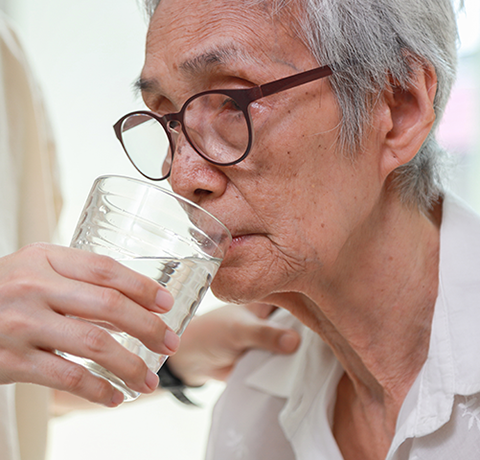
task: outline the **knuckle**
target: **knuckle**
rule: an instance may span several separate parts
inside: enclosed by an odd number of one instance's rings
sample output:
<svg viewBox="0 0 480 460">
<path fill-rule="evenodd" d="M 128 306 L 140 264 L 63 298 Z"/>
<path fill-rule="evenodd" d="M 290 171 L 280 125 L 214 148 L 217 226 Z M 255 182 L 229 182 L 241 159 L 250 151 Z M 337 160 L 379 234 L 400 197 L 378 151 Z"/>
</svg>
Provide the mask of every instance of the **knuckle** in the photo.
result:
<svg viewBox="0 0 480 460">
<path fill-rule="evenodd" d="M 0 384 L 14 383 L 28 379 L 24 378 L 29 375 L 33 364 L 24 356 L 24 353 L 20 354 L 13 351 L 1 348 L 0 353 Z"/>
<path fill-rule="evenodd" d="M 138 356 L 132 355 L 129 361 L 128 370 L 125 379 L 132 384 L 140 385 L 144 382 L 144 378 L 146 371 L 146 366 L 144 361 Z"/>
<path fill-rule="evenodd" d="M 25 246 L 18 251 L 19 253 L 24 255 L 28 257 L 36 256 L 37 257 L 41 256 L 45 256 L 46 252 L 49 250 L 51 245 L 47 243 L 41 242 L 35 242 Z"/>
<path fill-rule="evenodd" d="M 33 270 L 38 267 L 38 264 L 44 262 L 48 263 L 48 254 L 51 250 L 52 245 L 45 243 L 40 242 L 36 242 L 25 246 L 20 249 L 15 253 L 15 257 L 21 262 L 17 264 L 17 267 L 22 268 L 30 268 Z"/>
<path fill-rule="evenodd" d="M 45 287 L 44 283 L 41 282 L 37 276 L 31 276 L 31 274 L 20 268 L 15 268 L 10 273 L 8 282 L 2 285 L 2 298 L 13 298 L 11 299 L 20 298 L 28 298 L 32 293 L 40 294 L 44 291 Z"/>
<path fill-rule="evenodd" d="M 111 398 L 113 389 L 111 385 L 104 379 L 98 377 L 95 381 L 95 385 L 91 388 L 89 400 L 96 402 L 108 402 Z"/>
<path fill-rule="evenodd" d="M 152 281 L 151 279 L 139 274 L 140 273 L 133 272 L 129 279 L 129 287 L 132 293 L 141 299 L 154 299 L 156 292 L 158 288 L 158 284 Z"/>
<path fill-rule="evenodd" d="M 106 256 L 102 256 L 96 255 L 90 254 L 95 257 L 94 263 L 90 264 L 90 268 L 93 274 L 98 281 L 102 282 L 111 280 L 114 275 L 115 270 L 117 262 L 116 262 L 111 258 Z"/>
<path fill-rule="evenodd" d="M 1 334 L 7 337 L 14 338 L 27 337 L 31 336 L 32 330 L 32 315 L 26 315 L 19 309 L 18 309 L 13 306 L 10 308 L 4 308 L 1 317 Z"/>
<path fill-rule="evenodd" d="M 111 315 L 118 311 L 119 306 L 123 300 L 123 296 L 118 290 L 104 288 L 101 292 L 101 298 L 102 308 L 104 312 Z"/>
<path fill-rule="evenodd" d="M 165 326 L 161 319 L 153 313 L 148 313 L 146 320 L 142 322 L 142 328 L 144 331 L 146 336 L 154 340 L 158 339 L 162 337 L 164 332 Z"/>
<path fill-rule="evenodd" d="M 11 268 L 6 276 L 0 281 L 0 290 L 2 298 L 15 300 L 28 298 L 33 293 L 42 294 L 47 289 L 48 285 L 44 281 L 44 277 L 34 269 L 27 265 L 23 264 Z"/>
<path fill-rule="evenodd" d="M 68 367 L 63 374 L 62 378 L 66 390 L 70 392 L 75 392 L 79 390 L 83 385 L 86 376 L 86 372 L 88 372 L 81 367 L 77 365 L 73 365 Z"/>
<path fill-rule="evenodd" d="M 166 327 L 164 323 L 158 318 L 153 318 L 153 320 L 142 323 L 143 338 L 142 342 L 151 350 L 156 353 L 164 353 L 168 351 L 164 343 L 164 339 Z"/>
<path fill-rule="evenodd" d="M 110 335 L 104 330 L 96 326 L 92 326 L 85 335 L 84 340 L 84 344 L 91 355 L 92 352 L 95 356 L 103 351 L 104 351 L 107 345 Z"/>
<path fill-rule="evenodd" d="M 5 258 L 6 262 L 1 268 L 0 290 L 2 298 L 24 299 L 33 293 L 43 294 L 48 290 L 50 286 L 48 282 L 48 272 L 50 268 L 45 254 L 47 244 L 36 243 L 24 247 L 15 253 Z"/>
</svg>

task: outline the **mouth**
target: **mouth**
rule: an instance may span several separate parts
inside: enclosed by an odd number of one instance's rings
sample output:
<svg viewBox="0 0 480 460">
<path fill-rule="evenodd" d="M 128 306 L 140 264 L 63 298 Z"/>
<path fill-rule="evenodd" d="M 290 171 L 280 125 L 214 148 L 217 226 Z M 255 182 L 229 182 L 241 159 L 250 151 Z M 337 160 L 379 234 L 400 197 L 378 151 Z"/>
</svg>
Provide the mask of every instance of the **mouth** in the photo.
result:
<svg viewBox="0 0 480 460">
<path fill-rule="evenodd" d="M 252 225 L 248 225 L 249 229 L 239 223 L 238 222 L 236 226 L 234 223 L 230 223 L 230 225 L 226 224 L 231 234 L 232 238 L 228 251 L 227 251 L 230 256 L 233 256 L 233 252 L 236 252 L 236 249 L 242 249 L 248 246 L 250 250 L 254 250 L 253 249 L 252 245 L 261 244 L 261 240 L 258 240 L 258 238 L 263 239 L 264 237 L 268 237 L 268 233 L 264 232 L 262 228 L 256 228 Z"/>
<path fill-rule="evenodd" d="M 245 256 L 245 251 L 249 241 L 255 236 L 258 236 L 255 234 L 232 234 L 232 240 L 223 260 L 222 265 L 223 269 L 227 266 L 233 265 L 237 265 L 239 256 L 242 260 Z"/>
<path fill-rule="evenodd" d="M 269 242 L 269 238 L 267 234 L 261 233 L 234 232 L 232 236 L 232 240 L 223 260 L 221 267 L 223 269 L 233 269 L 244 268 L 254 260 L 260 259 L 265 252 L 265 246 L 268 246 Z"/>
<path fill-rule="evenodd" d="M 230 245 L 230 248 L 235 247 L 242 244 L 242 242 L 246 240 L 248 237 L 248 235 L 238 235 L 236 236 L 232 236 L 232 241 Z"/>
<path fill-rule="evenodd" d="M 243 233 L 241 234 L 237 234 L 232 236 L 232 241 L 230 247 L 230 249 L 232 249 L 243 245 L 247 243 L 253 238 L 257 237 L 262 235 L 255 233 Z"/>
</svg>

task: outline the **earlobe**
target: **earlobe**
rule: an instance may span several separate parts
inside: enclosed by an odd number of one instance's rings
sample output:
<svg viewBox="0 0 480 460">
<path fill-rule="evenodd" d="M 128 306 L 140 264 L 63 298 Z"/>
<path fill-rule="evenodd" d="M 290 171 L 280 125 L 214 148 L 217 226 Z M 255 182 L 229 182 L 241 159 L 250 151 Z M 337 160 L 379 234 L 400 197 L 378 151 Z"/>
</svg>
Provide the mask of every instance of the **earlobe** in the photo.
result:
<svg viewBox="0 0 480 460">
<path fill-rule="evenodd" d="M 435 119 L 434 105 L 437 83 L 436 72 L 431 64 L 421 63 L 412 59 L 410 84 L 409 88 L 403 88 L 391 79 L 384 91 L 384 100 L 386 108 L 385 115 L 389 117 L 389 131 L 385 133 L 382 157 L 382 174 L 385 179 L 393 170 L 411 161 L 419 150 L 430 132 Z"/>
</svg>

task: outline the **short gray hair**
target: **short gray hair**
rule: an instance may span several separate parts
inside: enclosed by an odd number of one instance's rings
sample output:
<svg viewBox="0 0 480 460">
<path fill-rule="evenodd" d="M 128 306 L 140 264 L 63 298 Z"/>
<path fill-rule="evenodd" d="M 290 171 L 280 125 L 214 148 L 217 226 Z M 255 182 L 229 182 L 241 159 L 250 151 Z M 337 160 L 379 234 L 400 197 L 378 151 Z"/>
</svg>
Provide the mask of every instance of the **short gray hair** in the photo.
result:
<svg viewBox="0 0 480 460">
<path fill-rule="evenodd" d="M 455 79 L 457 60 L 456 47 L 458 37 L 453 0 L 243 0 L 250 4 L 269 4 L 271 12 L 279 12 L 291 5 L 298 5 L 303 13 L 300 18 L 296 18 L 296 31 L 304 41 L 320 64 L 331 64 L 335 71 L 330 80 L 343 116 L 338 145 L 342 150 L 359 151 L 362 144 L 362 137 L 371 120 L 371 109 L 377 97 L 390 79 L 404 89 L 412 86 L 412 61 L 422 65 L 429 63 L 434 67 L 438 80 L 434 106 L 436 117 L 432 130 L 416 156 L 408 163 L 398 168 L 395 173 L 394 183 L 404 203 L 417 205 L 421 210 L 427 210 L 431 204 L 443 191 L 444 162 L 445 153 L 435 139 L 435 132 L 441 119 Z M 152 15 L 161 0 L 144 0 L 148 13 Z"/>
</svg>

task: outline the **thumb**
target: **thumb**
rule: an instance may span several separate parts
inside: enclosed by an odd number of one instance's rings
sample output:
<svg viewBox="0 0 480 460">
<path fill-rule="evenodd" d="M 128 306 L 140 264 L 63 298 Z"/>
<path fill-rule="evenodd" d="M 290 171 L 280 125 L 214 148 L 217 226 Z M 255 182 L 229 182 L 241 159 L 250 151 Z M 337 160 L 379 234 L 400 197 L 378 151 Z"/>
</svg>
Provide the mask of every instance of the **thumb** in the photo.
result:
<svg viewBox="0 0 480 460">
<path fill-rule="evenodd" d="M 255 325 L 251 325 L 250 329 L 247 333 L 248 348 L 255 348 L 270 351 L 275 353 L 288 354 L 292 353 L 297 349 L 300 342 L 300 335 L 293 329 L 280 328 L 264 320 L 258 320 Z"/>
<path fill-rule="evenodd" d="M 253 313 L 259 318 L 264 319 L 268 318 L 277 307 L 264 303 L 251 303 L 244 306 L 245 308 Z"/>
</svg>

